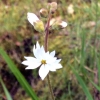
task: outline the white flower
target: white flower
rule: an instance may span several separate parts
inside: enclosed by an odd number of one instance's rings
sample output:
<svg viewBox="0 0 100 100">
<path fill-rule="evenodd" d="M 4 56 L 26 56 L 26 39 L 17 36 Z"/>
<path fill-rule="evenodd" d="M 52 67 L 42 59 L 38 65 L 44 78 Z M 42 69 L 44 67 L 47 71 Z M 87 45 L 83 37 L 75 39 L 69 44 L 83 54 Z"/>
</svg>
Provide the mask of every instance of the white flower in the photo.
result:
<svg viewBox="0 0 100 100">
<path fill-rule="evenodd" d="M 44 26 L 43 22 L 33 13 L 29 13 L 28 11 L 27 16 L 27 18 L 30 23 L 34 26 L 34 29 L 40 32 L 44 32 L 45 29 Z"/>
<path fill-rule="evenodd" d="M 65 28 L 67 25 L 68 24 L 64 21 L 63 21 L 59 24 L 63 27 L 61 28 Z"/>
<path fill-rule="evenodd" d="M 62 68 L 62 66 L 59 62 L 62 60 L 60 59 L 56 59 L 58 58 L 54 57 L 55 55 L 55 51 L 51 52 L 52 53 L 47 52 L 46 53 L 42 45 L 41 48 L 39 44 L 37 41 L 36 46 L 34 44 L 33 53 L 35 57 L 25 57 L 26 60 L 21 63 L 25 65 L 29 67 L 26 67 L 26 69 L 34 69 L 40 67 L 39 71 L 39 75 L 43 81 L 44 79 L 47 75 L 49 72 L 50 71 L 56 71 L 56 69 L 58 69 Z"/>
<path fill-rule="evenodd" d="M 52 18 L 50 21 L 50 27 L 54 27 L 53 28 L 55 27 L 59 29 L 64 28 L 68 25 L 67 22 L 61 20 L 63 19 L 60 17 L 55 17 L 57 18 Z"/>
<path fill-rule="evenodd" d="M 27 16 L 27 18 L 30 23 L 34 26 L 34 22 L 35 23 L 40 20 L 39 19 L 34 13 L 29 13 L 28 11 Z"/>
</svg>

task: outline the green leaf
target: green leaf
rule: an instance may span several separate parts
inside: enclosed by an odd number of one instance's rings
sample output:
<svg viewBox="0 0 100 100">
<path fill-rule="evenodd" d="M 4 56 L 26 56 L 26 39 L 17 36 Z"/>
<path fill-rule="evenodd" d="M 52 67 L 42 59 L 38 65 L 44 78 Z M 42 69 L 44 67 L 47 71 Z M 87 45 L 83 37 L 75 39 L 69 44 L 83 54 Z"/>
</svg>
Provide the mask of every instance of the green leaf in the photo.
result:
<svg viewBox="0 0 100 100">
<path fill-rule="evenodd" d="M 89 100 L 93 100 L 93 98 L 88 89 L 88 88 L 83 80 L 78 74 L 73 67 L 72 69 L 76 77 L 82 88 L 84 92 L 88 99 Z"/>
<path fill-rule="evenodd" d="M 9 68 L 12 72 L 20 84 L 29 95 L 32 99 L 33 100 L 38 100 L 38 98 L 32 88 L 28 83 L 24 77 L 21 73 L 17 68 L 17 67 L 6 53 L 1 47 L 0 49 L 0 53 L 8 65 Z"/>
<path fill-rule="evenodd" d="M 7 98 L 7 100 L 12 100 L 12 99 L 4 83 L 2 79 L 1 78 L 0 76 L 0 81 L 4 91 Z"/>
</svg>

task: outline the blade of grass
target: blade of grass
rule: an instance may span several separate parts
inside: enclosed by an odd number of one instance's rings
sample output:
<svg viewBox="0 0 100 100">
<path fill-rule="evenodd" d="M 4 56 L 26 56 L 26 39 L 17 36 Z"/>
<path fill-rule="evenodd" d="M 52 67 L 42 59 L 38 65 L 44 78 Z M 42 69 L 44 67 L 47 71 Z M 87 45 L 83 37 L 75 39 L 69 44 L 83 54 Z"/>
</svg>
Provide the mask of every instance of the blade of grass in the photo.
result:
<svg viewBox="0 0 100 100">
<path fill-rule="evenodd" d="M 4 91 L 7 98 L 7 100 L 12 100 L 12 97 L 11 97 L 9 92 L 6 87 L 2 79 L 1 78 L 0 76 L 0 81 Z"/>
<path fill-rule="evenodd" d="M 75 69 L 71 67 L 76 77 L 82 88 L 84 92 L 88 99 L 89 100 L 93 100 L 92 96 L 89 91 L 88 88 L 83 80 L 78 74 L 75 70 Z"/>
<path fill-rule="evenodd" d="M 100 87 L 93 82 L 91 80 L 91 82 L 96 88 L 96 89 L 100 91 Z"/>
<path fill-rule="evenodd" d="M 84 67 L 85 55 L 86 57 L 85 53 L 86 55 L 85 50 L 85 46 L 86 42 L 85 44 L 86 40 L 86 32 L 83 28 L 82 30 L 81 37 L 81 57 L 80 64 L 81 72 L 85 74 L 86 72 Z"/>
<path fill-rule="evenodd" d="M 29 95 L 32 99 L 33 100 L 38 100 L 38 98 L 32 88 L 28 83 L 24 77 L 21 73 L 17 68 L 17 67 L 6 53 L 1 47 L 0 49 L 0 53 L 8 65 L 9 68 L 12 72 L 18 81 L 24 89 Z"/>
<path fill-rule="evenodd" d="M 100 85 L 100 63 L 98 58 L 97 60 L 97 65 L 98 71 L 98 75 L 99 87 Z"/>
</svg>

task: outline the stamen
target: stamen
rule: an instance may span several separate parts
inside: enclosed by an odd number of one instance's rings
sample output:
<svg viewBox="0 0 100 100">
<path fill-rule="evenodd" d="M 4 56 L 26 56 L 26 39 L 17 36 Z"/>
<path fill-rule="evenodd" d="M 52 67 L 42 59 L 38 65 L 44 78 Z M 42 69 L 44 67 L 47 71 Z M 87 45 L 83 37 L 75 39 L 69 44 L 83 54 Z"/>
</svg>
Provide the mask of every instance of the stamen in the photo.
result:
<svg viewBox="0 0 100 100">
<path fill-rule="evenodd" d="M 42 60 L 41 62 L 42 64 L 46 64 L 46 60 Z"/>
</svg>

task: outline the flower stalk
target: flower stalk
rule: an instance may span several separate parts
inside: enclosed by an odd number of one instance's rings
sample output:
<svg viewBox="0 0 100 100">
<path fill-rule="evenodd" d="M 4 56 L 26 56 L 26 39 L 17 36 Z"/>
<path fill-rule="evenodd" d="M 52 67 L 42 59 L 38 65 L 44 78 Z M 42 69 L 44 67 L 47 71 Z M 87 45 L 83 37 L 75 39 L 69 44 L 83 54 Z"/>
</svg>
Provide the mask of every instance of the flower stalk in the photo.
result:
<svg viewBox="0 0 100 100">
<path fill-rule="evenodd" d="M 45 32 L 44 46 L 42 45 L 41 47 L 38 41 L 37 42 L 35 46 L 34 44 L 33 51 L 34 57 L 29 56 L 29 57 L 24 56 L 25 59 L 27 59 L 23 61 L 22 64 L 28 66 L 24 69 L 28 70 L 29 69 L 35 69 L 39 67 L 39 76 L 40 76 L 43 81 L 47 75 L 47 78 L 48 84 L 50 91 L 50 95 L 51 93 L 52 100 L 55 100 L 52 88 L 50 81 L 49 75 L 48 75 L 50 71 L 54 72 L 58 69 L 62 68 L 62 65 L 60 63 L 61 59 L 57 59 L 57 57 L 55 57 L 55 50 L 51 52 L 48 51 L 48 41 L 49 31 L 51 27 L 55 27 L 56 26 L 61 29 L 66 27 L 67 25 L 67 23 L 63 21 L 59 21 L 58 24 L 55 19 L 55 22 L 52 22 L 55 23 L 56 21 L 56 24 L 52 25 L 54 24 L 52 24 L 51 25 L 52 13 L 54 13 L 57 8 L 57 4 L 56 2 L 52 2 L 51 4 L 50 2 L 50 8 L 49 6 L 48 10 L 44 9 L 40 10 L 41 17 L 45 17 L 45 18 L 49 17 L 48 18 L 45 28 L 44 25 L 44 24 L 42 20 L 41 20 L 33 13 L 28 12 L 27 14 L 27 18 L 29 22 L 33 25 L 34 29 L 41 33 L 44 32 Z"/>
<path fill-rule="evenodd" d="M 49 13 L 49 15 L 47 23 L 45 30 L 45 38 L 44 43 L 45 41 L 44 45 L 45 51 L 46 53 L 48 49 L 48 40 L 49 30 L 49 26 L 51 17 L 51 13 Z M 52 99 L 53 100 L 55 100 L 52 87 L 50 82 L 49 73 L 47 76 L 47 79 L 49 87 L 50 92 Z"/>
</svg>

